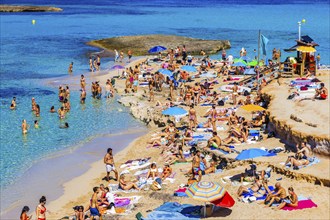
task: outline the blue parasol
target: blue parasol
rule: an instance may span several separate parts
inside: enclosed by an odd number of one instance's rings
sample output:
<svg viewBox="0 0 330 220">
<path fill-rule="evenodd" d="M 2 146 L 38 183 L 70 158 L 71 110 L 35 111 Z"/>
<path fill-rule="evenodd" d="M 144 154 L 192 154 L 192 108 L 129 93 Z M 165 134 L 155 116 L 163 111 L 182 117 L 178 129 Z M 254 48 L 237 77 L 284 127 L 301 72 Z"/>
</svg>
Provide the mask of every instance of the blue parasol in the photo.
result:
<svg viewBox="0 0 330 220">
<path fill-rule="evenodd" d="M 241 160 L 252 159 L 257 157 L 268 156 L 269 153 L 267 151 L 257 148 L 251 148 L 249 149 L 244 150 L 234 159 L 238 160 Z"/>
<path fill-rule="evenodd" d="M 148 53 L 155 53 L 163 51 L 167 49 L 166 47 L 160 46 L 155 46 L 151 48 L 148 50 Z"/>
<path fill-rule="evenodd" d="M 180 115 L 184 115 L 188 113 L 186 110 L 179 107 L 171 107 L 163 111 L 162 112 L 163 115 L 176 116 Z"/>
</svg>

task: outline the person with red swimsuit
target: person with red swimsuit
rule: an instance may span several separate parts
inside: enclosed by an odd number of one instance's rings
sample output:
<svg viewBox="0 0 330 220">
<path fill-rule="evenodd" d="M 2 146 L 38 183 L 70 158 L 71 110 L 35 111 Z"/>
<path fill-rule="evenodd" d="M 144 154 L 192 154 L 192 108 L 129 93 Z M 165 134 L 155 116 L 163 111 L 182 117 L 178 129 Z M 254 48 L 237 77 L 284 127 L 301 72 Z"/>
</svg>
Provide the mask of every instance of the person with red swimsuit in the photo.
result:
<svg viewBox="0 0 330 220">
<path fill-rule="evenodd" d="M 36 214 L 37 220 L 46 220 L 46 206 L 45 208 L 46 201 L 46 197 L 44 196 L 42 196 L 39 201 L 39 205 L 36 208 Z"/>
</svg>

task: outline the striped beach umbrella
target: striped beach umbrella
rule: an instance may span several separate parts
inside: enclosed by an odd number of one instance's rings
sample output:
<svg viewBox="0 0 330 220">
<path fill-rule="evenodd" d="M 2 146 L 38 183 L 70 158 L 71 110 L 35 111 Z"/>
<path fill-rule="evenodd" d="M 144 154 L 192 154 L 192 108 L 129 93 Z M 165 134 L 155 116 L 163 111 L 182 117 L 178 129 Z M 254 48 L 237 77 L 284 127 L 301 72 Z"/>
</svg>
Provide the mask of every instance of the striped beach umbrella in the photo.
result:
<svg viewBox="0 0 330 220">
<path fill-rule="evenodd" d="M 193 184 L 186 190 L 186 194 L 190 197 L 204 202 L 209 202 L 220 199 L 221 198 L 225 195 L 226 190 L 221 186 L 217 183 L 212 182 L 200 181 L 202 182 L 197 182 Z"/>
<path fill-rule="evenodd" d="M 206 217 L 206 202 L 210 202 L 218 200 L 222 198 L 226 194 L 226 190 L 221 186 L 218 183 L 203 181 L 199 182 L 197 182 L 192 184 L 186 191 L 186 194 L 190 197 L 204 202 L 204 217 Z M 213 209 L 212 207 L 212 211 L 213 213 Z"/>
</svg>

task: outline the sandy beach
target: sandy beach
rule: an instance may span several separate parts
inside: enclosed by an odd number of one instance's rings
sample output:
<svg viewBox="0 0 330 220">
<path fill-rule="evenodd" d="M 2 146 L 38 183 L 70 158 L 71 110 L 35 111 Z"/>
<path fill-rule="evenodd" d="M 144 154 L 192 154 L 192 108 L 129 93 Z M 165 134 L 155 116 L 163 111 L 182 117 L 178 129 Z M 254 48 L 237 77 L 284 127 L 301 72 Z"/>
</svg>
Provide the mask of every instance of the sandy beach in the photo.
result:
<svg viewBox="0 0 330 220">
<path fill-rule="evenodd" d="M 221 208 L 214 213 L 209 219 L 217 219 L 224 217 L 231 219 L 297 219 L 301 218 L 314 219 L 329 219 L 329 215 L 328 211 L 330 207 L 329 200 L 330 196 L 329 191 L 329 157 L 319 155 L 321 162 L 313 166 L 296 171 L 297 175 L 293 175 L 280 169 L 273 173 L 271 183 L 275 185 L 276 179 L 281 179 L 280 182 L 284 188 L 294 186 L 295 190 L 298 194 L 312 199 L 319 207 L 315 208 L 295 211 L 277 211 L 267 208 L 263 208 L 264 205 L 256 204 L 247 204 L 237 201 L 234 207 L 230 209 L 226 208 Z M 92 164 L 90 169 L 82 175 L 63 184 L 64 192 L 62 196 L 48 204 L 48 209 L 52 211 L 49 216 L 52 219 L 59 219 L 73 214 L 72 207 L 78 205 L 88 206 L 88 202 L 92 194 L 92 188 L 102 183 L 107 186 L 108 183 L 102 179 L 105 175 L 105 169 L 102 157 L 100 160 Z M 165 202 L 172 202 L 187 203 L 195 205 L 202 205 L 202 203 L 189 198 L 185 198 L 173 197 L 173 193 L 182 184 L 186 184 L 187 180 L 182 171 L 190 168 L 190 163 L 184 163 L 171 166 L 176 175 L 173 183 L 165 181 L 162 190 L 157 192 L 150 191 L 144 191 L 132 193 L 115 193 L 119 196 L 128 196 L 137 195 L 142 197 L 130 213 L 125 215 L 118 215 L 114 218 L 123 219 L 134 219 L 137 212 L 141 212 L 143 216 L 147 216 L 149 211 L 157 207 Z M 150 161 L 155 161 L 161 168 L 164 163 L 163 158 L 159 156 L 160 149 L 156 148 L 146 148 L 147 142 L 153 135 L 161 130 L 153 124 L 149 124 L 149 133 L 136 139 L 123 150 L 114 155 L 116 167 L 118 167 L 124 162 L 131 159 L 143 157 L 151 157 Z M 227 181 L 223 177 L 232 176 L 244 172 L 244 169 L 249 167 L 250 161 L 246 162 L 239 162 L 232 162 L 230 166 L 222 172 L 203 176 L 203 181 L 214 181 L 218 182 L 236 199 L 235 194 L 239 186 Z M 140 91 L 132 96 L 123 96 L 120 101 L 123 105 L 130 106 L 133 115 L 142 120 L 146 117 L 146 109 L 141 109 L 142 105 L 154 109 L 154 102 L 148 102 L 145 96 L 147 88 L 139 88 Z M 258 165 L 258 169 L 262 169 L 270 165 L 281 168 L 283 163 L 286 159 L 288 154 L 284 153 L 279 153 L 277 157 L 257 158 L 254 160 Z M 279 138 L 265 138 L 265 140 L 252 144 L 256 148 L 264 147 L 270 149 L 277 147 L 287 147 Z M 277 110 L 273 106 L 279 106 L 290 92 L 288 91 L 284 93 L 276 93 L 276 97 L 280 96 L 282 98 L 274 98 L 268 110 L 271 116 L 276 114 Z M 117 74 L 116 70 L 104 75 L 89 78 L 92 80 L 99 80 L 101 84 L 106 82 L 106 79 Z M 236 154 L 222 155 L 217 152 L 207 151 L 203 153 L 215 154 L 226 160 L 233 160 Z M 125 89 L 124 80 L 117 80 L 116 87 L 120 94 Z M 326 131 L 329 127 L 329 123 L 323 123 L 322 119 L 314 119 L 321 125 L 317 128 Z M 210 107 L 195 106 L 199 116 L 204 114 Z M 272 95 L 269 91 L 274 91 L 275 83 L 277 82 L 273 82 L 263 91 Z M 156 101 L 165 102 L 166 97 L 160 94 L 156 94 Z M 281 120 L 289 121 L 290 111 L 285 114 L 281 114 Z M 305 108 L 309 109 L 313 108 L 312 104 L 317 102 L 306 101 Z M 329 82 L 329 74 L 319 77 L 321 81 Z M 250 145 L 238 145 L 237 149 L 241 150 L 250 148 Z M 146 59 L 142 58 L 129 64 L 130 67 Z M 308 125 L 305 129 L 300 127 L 295 129 L 302 131 L 310 132 Z M 247 112 L 239 111 L 239 114 L 248 117 L 252 117 Z M 317 183 L 315 177 L 326 181 L 323 183 Z M 158 121 L 167 121 L 164 117 L 159 115 Z M 219 136 L 224 137 L 226 131 L 221 131 Z M 132 171 L 128 177 L 135 179 Z M 221 82 L 215 87 L 220 87 L 225 82 Z M 157 65 L 152 65 L 152 69 L 158 69 Z M 295 113 L 302 117 L 308 117 L 305 120 L 309 118 L 308 116 Z M 322 111 L 326 112 L 330 110 L 325 107 Z M 288 83 L 281 85 L 284 87 L 288 87 Z M 109 216 L 105 218 L 113 219 L 114 216 Z M 203 120 L 200 116 L 197 120 Z M 111 180 L 111 184 L 117 183 Z M 185 118 L 181 121 L 188 121 Z M 123 170 L 119 168 L 119 173 Z M 247 213 L 242 216 L 242 212 Z"/>
</svg>

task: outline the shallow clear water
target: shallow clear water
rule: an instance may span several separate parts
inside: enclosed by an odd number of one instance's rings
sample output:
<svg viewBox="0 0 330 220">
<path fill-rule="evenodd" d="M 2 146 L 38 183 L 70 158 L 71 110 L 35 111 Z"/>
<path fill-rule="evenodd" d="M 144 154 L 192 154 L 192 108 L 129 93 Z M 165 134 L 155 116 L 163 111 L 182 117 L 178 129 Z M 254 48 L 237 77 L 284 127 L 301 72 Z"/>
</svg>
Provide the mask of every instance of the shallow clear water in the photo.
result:
<svg viewBox="0 0 330 220">
<path fill-rule="evenodd" d="M 329 18 L 330 12 L 328 1 L 218 1 L 213 0 L 197 1 L 179 1 L 171 0 L 145 1 L 139 0 L 123 1 L 105 0 L 101 1 L 83 0 L 76 1 L 54 0 L 51 4 L 63 8 L 64 12 L 52 13 L 22 13 L 0 14 L 1 47 L 0 60 L 0 78 L 1 124 L 0 128 L 1 142 L 1 181 L 0 186 L 10 183 L 21 174 L 37 160 L 59 150 L 73 146 L 91 136 L 99 133 L 115 132 L 119 129 L 126 129 L 129 125 L 140 126 L 126 111 L 120 112 L 115 111 L 121 106 L 113 102 L 111 103 L 88 100 L 84 108 L 78 104 L 78 94 L 72 93 L 72 110 L 67 119 L 71 127 L 67 130 L 62 130 L 58 128 L 60 122 L 56 115 L 48 113 L 49 107 L 53 105 L 58 106 L 56 91 L 51 88 L 41 87 L 38 82 L 41 79 L 66 75 L 69 62 L 74 61 L 74 75 L 88 71 L 88 60 L 87 53 L 97 49 L 84 45 L 88 40 L 117 36 L 143 34 L 172 34 L 209 39 L 229 39 L 233 48 L 227 52 L 237 56 L 242 46 L 248 50 L 248 56 L 253 57 L 253 49 L 257 48 L 258 29 L 269 39 L 268 52 L 275 48 L 288 48 L 293 46 L 298 34 L 298 21 L 304 18 L 307 22 L 302 27 L 302 35 L 308 34 L 321 46 L 317 48 L 321 56 L 321 63 L 330 64 L 330 56 Z M 32 127 L 26 138 L 22 138 L 20 126 L 21 120 L 25 118 L 31 126 L 35 119 L 30 110 L 31 106 L 31 97 L 36 97 L 37 101 L 41 106 L 40 129 L 36 130 Z M 14 111 L 9 111 L 9 106 L 12 96 L 16 96 L 18 100 L 18 109 Z M 36 0 L 24 1 L 20 0 L 15 3 L 45 5 L 50 4 L 42 0 Z M 2 3 L 14 3 L 10 0 L 2 0 Z M 36 25 L 31 24 L 32 19 L 36 19 Z M 283 57 L 291 54 L 282 53 Z"/>
<path fill-rule="evenodd" d="M 50 106 L 54 105 L 57 110 L 61 105 L 57 100 L 57 94 L 48 88 L 48 95 L 44 94 L 38 96 L 34 96 L 41 109 L 41 117 L 35 117 L 31 110 L 31 100 L 25 97 L 18 96 L 17 105 L 17 110 L 12 111 L 8 109 L 7 105 L 2 106 L 1 111 L 6 113 L 0 116 L 5 123 L 1 123 L 0 127 L 1 135 L 1 158 L 0 156 L 2 184 L 7 184 L 11 183 L 36 161 L 46 156 L 51 153 L 57 152 L 74 145 L 80 144 L 89 140 L 91 136 L 120 132 L 129 128 L 140 128 L 141 124 L 131 117 L 127 109 L 118 104 L 114 99 L 110 100 L 95 100 L 88 97 L 84 106 L 79 103 L 79 92 L 72 92 L 71 97 L 71 109 L 65 119 L 59 120 L 57 113 L 49 113 Z M 22 119 L 26 119 L 30 127 L 28 134 L 23 136 L 20 128 Z M 35 130 L 33 120 L 38 120 L 40 128 Z M 67 121 L 70 127 L 67 129 L 59 129 Z"/>
</svg>

